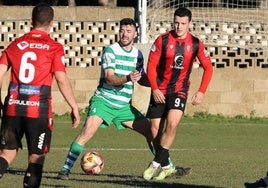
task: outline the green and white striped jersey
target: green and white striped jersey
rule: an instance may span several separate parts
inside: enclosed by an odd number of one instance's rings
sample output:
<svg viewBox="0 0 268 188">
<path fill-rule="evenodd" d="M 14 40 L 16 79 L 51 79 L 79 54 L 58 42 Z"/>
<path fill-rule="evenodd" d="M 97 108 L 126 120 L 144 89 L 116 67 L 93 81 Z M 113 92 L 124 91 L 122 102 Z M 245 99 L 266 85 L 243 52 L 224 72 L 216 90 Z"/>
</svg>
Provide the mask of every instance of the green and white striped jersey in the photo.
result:
<svg viewBox="0 0 268 188">
<path fill-rule="evenodd" d="M 110 85 L 106 83 L 104 76 L 104 70 L 109 69 L 114 69 L 115 75 L 119 77 L 123 76 L 128 75 L 133 71 L 137 69 L 142 69 L 143 71 L 143 66 L 144 62 L 142 52 L 133 46 L 131 50 L 127 51 L 121 47 L 119 43 L 114 43 L 104 49 L 103 54 L 101 59 L 102 67 L 102 71 L 98 87 L 95 93 L 95 97 L 101 97 L 115 107 L 120 108 L 124 106 L 129 104 L 133 94 L 134 84 L 130 81 L 121 85 L 115 86 Z"/>
</svg>

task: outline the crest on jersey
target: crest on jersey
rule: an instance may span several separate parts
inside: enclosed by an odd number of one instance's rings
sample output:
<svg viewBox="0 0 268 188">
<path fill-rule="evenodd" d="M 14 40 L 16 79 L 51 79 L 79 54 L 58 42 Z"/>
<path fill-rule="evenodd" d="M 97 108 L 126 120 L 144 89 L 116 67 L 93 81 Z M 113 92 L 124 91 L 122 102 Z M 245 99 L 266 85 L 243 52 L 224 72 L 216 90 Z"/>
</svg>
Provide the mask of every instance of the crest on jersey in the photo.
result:
<svg viewBox="0 0 268 188">
<path fill-rule="evenodd" d="M 26 49 L 29 45 L 29 43 L 25 41 L 23 41 L 17 44 L 17 45 L 20 50 L 22 50 Z"/>
<path fill-rule="evenodd" d="M 184 58 L 183 55 L 179 54 L 177 54 L 174 59 L 174 65 L 170 67 L 172 68 L 177 69 L 183 69 L 184 68 L 183 65 Z"/>
</svg>

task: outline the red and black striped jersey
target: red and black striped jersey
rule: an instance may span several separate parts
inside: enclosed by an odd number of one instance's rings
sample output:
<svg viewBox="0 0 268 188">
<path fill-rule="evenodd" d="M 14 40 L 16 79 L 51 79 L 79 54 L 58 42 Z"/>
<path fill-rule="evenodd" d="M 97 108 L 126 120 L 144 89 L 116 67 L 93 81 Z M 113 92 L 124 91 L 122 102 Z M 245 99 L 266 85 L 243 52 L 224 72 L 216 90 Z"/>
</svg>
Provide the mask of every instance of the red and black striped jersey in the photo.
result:
<svg viewBox="0 0 268 188">
<path fill-rule="evenodd" d="M 151 85 L 151 90 L 159 89 L 164 94 L 179 93 L 186 97 L 187 97 L 188 92 L 190 84 L 189 80 L 193 65 L 197 57 L 201 65 L 205 70 L 199 90 L 201 92 L 205 93 L 206 90 L 212 75 L 212 65 L 211 60 L 209 55 L 206 51 L 203 43 L 197 38 L 188 32 L 186 39 L 178 39 L 175 34 L 173 30 L 159 36 L 155 41 L 150 50 L 147 68 L 147 73 L 149 81 Z"/>
<path fill-rule="evenodd" d="M 61 71 L 65 72 L 64 57 L 64 51 L 62 45 L 49 37 L 48 33 L 40 30 L 33 30 L 28 33 L 14 40 L 4 51 L 0 59 L 0 64 L 6 64 L 10 69 L 10 82 L 7 95 L 5 99 L 4 108 L 4 114 L 10 116 L 21 116 L 35 118 L 41 118 L 52 117 L 51 88 L 53 77 L 53 73 L 57 71 Z"/>
</svg>

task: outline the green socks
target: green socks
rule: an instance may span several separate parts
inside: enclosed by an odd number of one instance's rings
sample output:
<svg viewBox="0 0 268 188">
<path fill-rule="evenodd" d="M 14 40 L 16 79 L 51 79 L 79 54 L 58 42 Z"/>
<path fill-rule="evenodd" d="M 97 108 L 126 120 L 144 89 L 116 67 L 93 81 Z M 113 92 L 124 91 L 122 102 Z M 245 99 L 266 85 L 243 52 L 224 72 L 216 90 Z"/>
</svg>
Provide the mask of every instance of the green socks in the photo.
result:
<svg viewBox="0 0 268 188">
<path fill-rule="evenodd" d="M 84 148 L 85 147 L 79 144 L 75 141 L 73 141 L 71 145 L 66 159 L 63 167 L 61 171 L 71 171 L 71 169 L 73 166 L 75 162 L 79 156 L 82 152 Z"/>
</svg>

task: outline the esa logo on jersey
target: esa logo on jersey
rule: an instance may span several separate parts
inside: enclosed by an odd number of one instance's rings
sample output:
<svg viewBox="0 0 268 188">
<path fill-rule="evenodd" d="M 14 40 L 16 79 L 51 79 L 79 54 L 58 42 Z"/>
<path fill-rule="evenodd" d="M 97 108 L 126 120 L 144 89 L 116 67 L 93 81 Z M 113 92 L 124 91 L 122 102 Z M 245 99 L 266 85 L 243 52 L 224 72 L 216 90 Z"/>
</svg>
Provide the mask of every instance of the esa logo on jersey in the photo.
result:
<svg viewBox="0 0 268 188">
<path fill-rule="evenodd" d="M 29 46 L 29 43 L 25 41 L 23 41 L 17 44 L 17 45 L 20 50 L 23 50 Z"/>
</svg>

